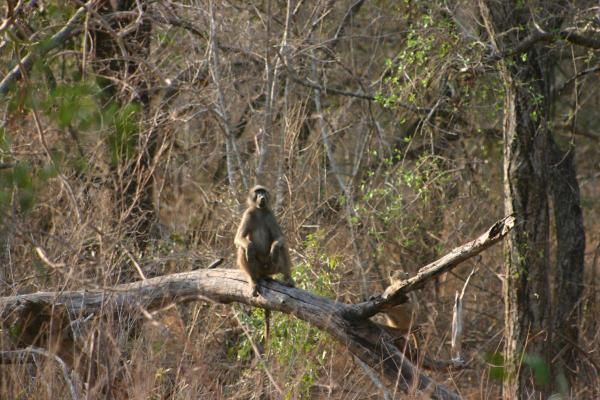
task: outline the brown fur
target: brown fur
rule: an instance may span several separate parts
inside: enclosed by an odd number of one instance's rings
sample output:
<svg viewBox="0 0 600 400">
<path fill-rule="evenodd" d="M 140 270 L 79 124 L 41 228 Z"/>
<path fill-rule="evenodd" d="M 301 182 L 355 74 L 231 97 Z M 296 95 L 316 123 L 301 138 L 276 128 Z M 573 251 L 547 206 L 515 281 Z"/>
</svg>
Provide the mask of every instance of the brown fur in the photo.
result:
<svg viewBox="0 0 600 400">
<path fill-rule="evenodd" d="M 396 305 L 386 309 L 384 314 L 387 326 L 403 334 L 406 334 L 413 328 L 414 322 L 415 304 L 409 300 L 408 302 Z M 390 284 L 394 284 L 408 278 L 408 274 L 403 271 L 395 270 L 390 277 Z"/>
<path fill-rule="evenodd" d="M 269 192 L 265 187 L 257 185 L 250 190 L 248 197 L 248 207 L 242 217 L 235 239 L 235 244 L 237 248 L 237 265 L 248 277 L 249 283 L 253 296 L 257 296 L 259 291 L 258 281 L 278 273 L 282 273 L 284 278 L 284 285 L 293 286 L 294 282 L 291 276 L 291 263 L 288 248 L 281 229 L 274 215 L 269 207 Z"/>
</svg>

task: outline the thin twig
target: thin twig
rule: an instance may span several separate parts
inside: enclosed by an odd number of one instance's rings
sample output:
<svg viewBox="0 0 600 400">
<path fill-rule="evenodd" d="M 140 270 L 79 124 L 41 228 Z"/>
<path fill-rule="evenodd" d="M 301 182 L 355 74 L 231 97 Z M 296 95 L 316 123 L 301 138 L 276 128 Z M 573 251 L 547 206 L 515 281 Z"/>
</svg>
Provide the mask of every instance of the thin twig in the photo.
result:
<svg viewBox="0 0 600 400">
<path fill-rule="evenodd" d="M 275 204 L 273 209 L 276 216 L 280 213 L 283 206 L 283 202 L 285 185 L 284 175 L 285 153 L 286 138 L 291 125 L 290 120 L 290 91 L 292 83 L 290 77 L 286 75 L 283 93 L 283 108 L 282 112 L 283 118 L 283 123 L 280 129 L 279 148 L 279 154 L 277 160 L 277 167 L 275 181 Z M 282 64 L 286 64 L 289 62 L 288 58 L 290 53 L 290 49 L 288 43 L 288 39 L 290 27 L 290 22 L 292 15 L 292 0 L 287 0 L 285 24 L 278 54 L 284 60 Z M 277 66 L 279 67 L 280 62 L 278 58 Z"/>
<path fill-rule="evenodd" d="M 527 52 L 535 45 L 540 42 L 552 42 L 561 39 L 573 44 L 592 49 L 600 49 L 600 40 L 591 37 L 592 32 L 580 32 L 573 28 L 569 28 L 556 32 L 546 32 L 537 27 L 537 29 L 524 39 L 513 47 L 504 51 L 493 54 L 489 56 L 489 61 L 495 61 Z"/>
<path fill-rule="evenodd" d="M 217 104 L 217 113 L 221 119 L 225 135 L 226 147 L 227 172 L 231 191 L 235 193 L 237 182 L 236 174 L 242 166 L 241 159 L 230 128 L 230 121 L 228 116 L 226 104 L 220 77 L 220 65 L 217 41 L 216 24 L 213 1 L 209 2 L 210 16 L 210 32 L 209 71 L 217 90 L 217 95 L 218 99 Z M 248 189 L 248 182 L 245 174 L 240 174 L 244 190 Z"/>
<path fill-rule="evenodd" d="M 146 280 L 147 279 L 140 265 L 137 261 L 133 255 L 127 248 L 123 247 L 122 248 L 123 250 L 134 266 L 134 267 L 141 278 L 142 280 Z"/>
</svg>

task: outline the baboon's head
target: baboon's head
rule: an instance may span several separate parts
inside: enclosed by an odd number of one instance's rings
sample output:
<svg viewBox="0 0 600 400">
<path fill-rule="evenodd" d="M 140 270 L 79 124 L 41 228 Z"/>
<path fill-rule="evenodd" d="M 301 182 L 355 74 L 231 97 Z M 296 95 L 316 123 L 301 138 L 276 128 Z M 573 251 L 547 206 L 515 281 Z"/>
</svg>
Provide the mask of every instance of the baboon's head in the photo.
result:
<svg viewBox="0 0 600 400">
<path fill-rule="evenodd" d="M 410 276 L 408 273 L 402 270 L 396 270 L 392 271 L 389 277 L 392 284 L 408 279 Z"/>
<path fill-rule="evenodd" d="M 258 208 L 265 208 L 265 209 L 269 207 L 269 192 L 264 186 L 258 185 L 253 187 L 250 191 L 248 198 L 248 202 L 249 206 L 254 206 Z"/>
</svg>

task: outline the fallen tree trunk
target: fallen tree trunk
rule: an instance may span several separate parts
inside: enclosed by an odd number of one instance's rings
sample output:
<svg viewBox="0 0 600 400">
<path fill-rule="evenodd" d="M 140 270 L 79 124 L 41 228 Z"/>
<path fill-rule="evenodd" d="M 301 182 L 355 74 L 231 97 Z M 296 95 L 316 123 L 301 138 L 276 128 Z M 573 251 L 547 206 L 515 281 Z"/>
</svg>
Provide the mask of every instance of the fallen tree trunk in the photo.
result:
<svg viewBox="0 0 600 400">
<path fill-rule="evenodd" d="M 392 382 L 399 378 L 401 387 L 406 390 L 416 383 L 419 389 L 433 388 L 434 398 L 445 399 L 459 398 L 445 387 L 438 385 L 429 378 L 419 373 L 416 367 L 400 353 L 393 344 L 393 338 L 378 325 L 368 320 L 351 321 L 342 317 L 347 305 L 297 288 L 289 288 L 275 281 L 266 281 L 261 283 L 261 296 L 253 297 L 241 272 L 229 269 L 210 269 L 174 274 L 121 285 L 106 290 L 53 292 L 43 292 L 0 298 L 0 317 L 11 326 L 20 321 L 32 320 L 31 310 L 38 310 L 46 306 L 56 310 L 65 309 L 72 319 L 82 318 L 92 313 L 106 312 L 111 309 L 123 311 L 129 309 L 133 314 L 141 307 L 152 310 L 174 302 L 205 300 L 221 303 L 237 302 L 291 314 L 329 333 L 352 353 L 374 369 L 383 372 Z"/>
<path fill-rule="evenodd" d="M 160 308 L 170 303 L 202 300 L 223 303 L 237 302 L 293 315 L 328 333 L 358 358 L 406 391 L 413 387 L 429 392 L 434 399 L 459 399 L 458 395 L 443 385 L 438 384 L 424 374 L 403 355 L 393 343 L 394 339 L 386 330 L 367 318 L 383 304 L 398 299 L 400 294 L 421 286 L 440 271 L 445 272 L 500 240 L 510 229 L 515 221 L 511 218 L 505 218 L 497 223 L 484 234 L 474 241 L 460 247 L 423 269 L 414 277 L 407 280 L 407 284 L 392 287 L 372 300 L 358 305 L 346 304 L 322 297 L 298 288 L 290 288 L 271 280 L 261 282 L 261 296 L 253 297 L 244 276 L 238 270 L 224 269 L 206 269 L 169 275 L 121 285 L 101 290 L 92 290 L 53 292 L 41 292 L 0 298 L 0 317 L 2 326 L 23 328 L 23 324 L 35 317 L 31 312 L 49 308 L 67 312 L 71 321 L 116 310 L 122 312 L 128 309 L 135 313 L 142 309 L 150 310 Z"/>
</svg>

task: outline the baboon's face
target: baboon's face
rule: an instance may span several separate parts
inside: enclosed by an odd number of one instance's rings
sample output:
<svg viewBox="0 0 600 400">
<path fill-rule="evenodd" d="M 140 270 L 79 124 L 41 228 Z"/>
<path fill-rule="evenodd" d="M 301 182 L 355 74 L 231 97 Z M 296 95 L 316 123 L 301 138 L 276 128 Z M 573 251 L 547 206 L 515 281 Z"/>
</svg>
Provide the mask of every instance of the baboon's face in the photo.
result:
<svg viewBox="0 0 600 400">
<path fill-rule="evenodd" d="M 391 273 L 390 278 L 390 282 L 393 283 L 399 282 L 407 279 L 411 276 L 408 273 L 402 270 L 395 270 Z"/>
<path fill-rule="evenodd" d="M 260 208 L 264 208 L 268 207 L 268 193 L 266 190 L 260 189 L 259 190 L 255 190 L 254 195 L 254 201 L 257 207 Z"/>
</svg>

